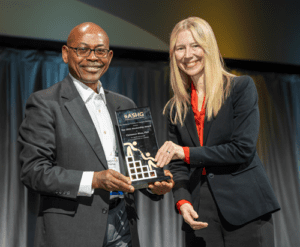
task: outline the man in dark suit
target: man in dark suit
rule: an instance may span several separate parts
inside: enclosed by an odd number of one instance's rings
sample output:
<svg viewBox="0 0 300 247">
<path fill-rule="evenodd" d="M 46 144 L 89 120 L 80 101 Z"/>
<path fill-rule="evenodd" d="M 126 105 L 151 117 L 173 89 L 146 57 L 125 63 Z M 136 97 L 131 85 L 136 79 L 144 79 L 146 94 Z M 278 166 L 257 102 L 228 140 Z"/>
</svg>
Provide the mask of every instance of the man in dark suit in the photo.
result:
<svg viewBox="0 0 300 247">
<path fill-rule="evenodd" d="M 84 23 L 75 27 L 71 32 L 66 43 L 62 49 L 62 55 L 64 62 L 68 64 L 70 73 L 64 80 L 47 89 L 32 94 L 27 101 L 26 110 L 26 116 L 20 128 L 19 142 L 22 146 L 20 157 L 22 166 L 21 175 L 21 180 L 27 187 L 40 193 L 40 207 L 36 227 L 35 246 L 67 247 L 86 246 L 92 247 L 111 246 L 139 246 L 136 223 L 137 215 L 134 200 L 134 189 L 129 178 L 122 175 L 122 161 L 119 157 L 120 144 L 115 132 L 116 120 L 113 113 L 117 110 L 127 109 L 136 107 L 133 101 L 119 94 L 104 90 L 99 79 L 107 70 L 114 54 L 109 48 L 109 39 L 105 31 L 95 23 Z M 150 190 L 143 192 L 155 200 L 162 199 L 161 195 L 170 191 L 173 186 L 173 180 L 149 185 Z M 173 176 L 166 170 L 167 175 Z"/>
</svg>

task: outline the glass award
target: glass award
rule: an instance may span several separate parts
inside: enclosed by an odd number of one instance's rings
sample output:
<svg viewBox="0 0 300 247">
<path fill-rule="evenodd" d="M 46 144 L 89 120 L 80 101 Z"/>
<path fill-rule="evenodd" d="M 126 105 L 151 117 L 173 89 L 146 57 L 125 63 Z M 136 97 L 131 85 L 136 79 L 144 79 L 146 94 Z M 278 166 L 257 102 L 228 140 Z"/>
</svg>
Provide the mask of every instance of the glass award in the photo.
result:
<svg viewBox="0 0 300 247">
<path fill-rule="evenodd" d="M 136 108 L 118 111 L 116 111 L 116 115 L 120 137 L 123 148 L 122 157 L 124 158 L 126 165 L 125 169 L 126 176 L 129 176 L 135 189 L 147 188 L 149 182 L 161 181 L 171 179 L 170 176 L 165 176 L 164 173 L 163 168 L 158 168 L 154 159 L 158 149 L 158 147 L 154 127 L 151 114 L 149 107 L 143 107 L 141 108 Z"/>
</svg>

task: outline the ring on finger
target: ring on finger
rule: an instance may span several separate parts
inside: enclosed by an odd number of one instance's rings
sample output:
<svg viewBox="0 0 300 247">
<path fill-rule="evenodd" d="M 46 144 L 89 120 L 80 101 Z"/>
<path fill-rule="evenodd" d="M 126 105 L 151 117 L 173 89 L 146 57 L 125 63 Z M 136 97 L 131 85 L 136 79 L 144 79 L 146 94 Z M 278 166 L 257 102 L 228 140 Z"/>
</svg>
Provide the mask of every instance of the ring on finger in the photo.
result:
<svg viewBox="0 0 300 247">
<path fill-rule="evenodd" d="M 165 151 L 169 154 L 170 154 L 170 151 L 169 150 Z"/>
</svg>

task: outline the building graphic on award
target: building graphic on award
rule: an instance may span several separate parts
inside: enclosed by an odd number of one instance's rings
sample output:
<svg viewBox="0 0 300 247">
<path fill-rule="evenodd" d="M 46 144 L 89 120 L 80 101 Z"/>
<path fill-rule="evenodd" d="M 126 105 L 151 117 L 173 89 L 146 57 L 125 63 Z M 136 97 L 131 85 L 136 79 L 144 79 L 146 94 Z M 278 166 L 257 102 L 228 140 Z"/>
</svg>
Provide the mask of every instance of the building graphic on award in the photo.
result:
<svg viewBox="0 0 300 247">
<path fill-rule="evenodd" d="M 156 171 L 152 168 L 154 167 L 156 168 L 153 157 L 149 157 L 151 153 L 147 152 L 145 156 L 139 149 L 135 148 L 137 144 L 136 140 L 132 143 L 125 143 L 123 144 L 127 153 L 126 154 L 126 163 L 128 167 L 129 175 L 132 181 L 134 181 L 152 178 L 156 178 L 157 176 Z M 141 160 L 135 160 L 133 153 L 135 152 L 140 152 L 141 155 L 144 161 L 149 161 L 145 163 L 147 164 L 141 162 Z"/>
<path fill-rule="evenodd" d="M 148 187 L 148 183 L 158 181 L 167 180 L 171 178 L 169 176 L 165 176 L 162 168 L 157 168 L 154 158 L 158 150 L 156 138 L 153 124 L 150 109 L 149 107 L 144 107 L 142 108 L 136 108 L 127 110 L 117 111 L 116 115 L 119 128 L 120 137 L 122 142 L 124 159 L 126 163 L 126 175 L 129 176 L 132 181 L 132 185 L 137 189 L 146 188 Z"/>
</svg>

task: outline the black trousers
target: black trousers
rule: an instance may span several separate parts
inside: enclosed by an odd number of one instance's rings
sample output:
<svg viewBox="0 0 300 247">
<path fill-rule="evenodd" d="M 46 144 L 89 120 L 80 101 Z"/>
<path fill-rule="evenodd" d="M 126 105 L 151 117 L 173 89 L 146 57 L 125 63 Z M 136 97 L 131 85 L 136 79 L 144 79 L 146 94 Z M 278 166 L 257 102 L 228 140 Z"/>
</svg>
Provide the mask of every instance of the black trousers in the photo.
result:
<svg viewBox="0 0 300 247">
<path fill-rule="evenodd" d="M 259 247 L 274 247 L 274 236 L 272 216 L 271 214 L 267 214 L 244 225 L 238 226 L 232 225 L 225 220 L 220 213 L 213 198 L 206 179 L 206 176 L 202 176 L 201 181 L 202 184 L 200 192 L 200 196 L 201 200 L 199 208 L 197 211 L 199 216 L 198 220 L 208 223 L 208 227 L 200 230 L 187 232 L 185 236 L 186 242 L 186 247 Z"/>
</svg>

